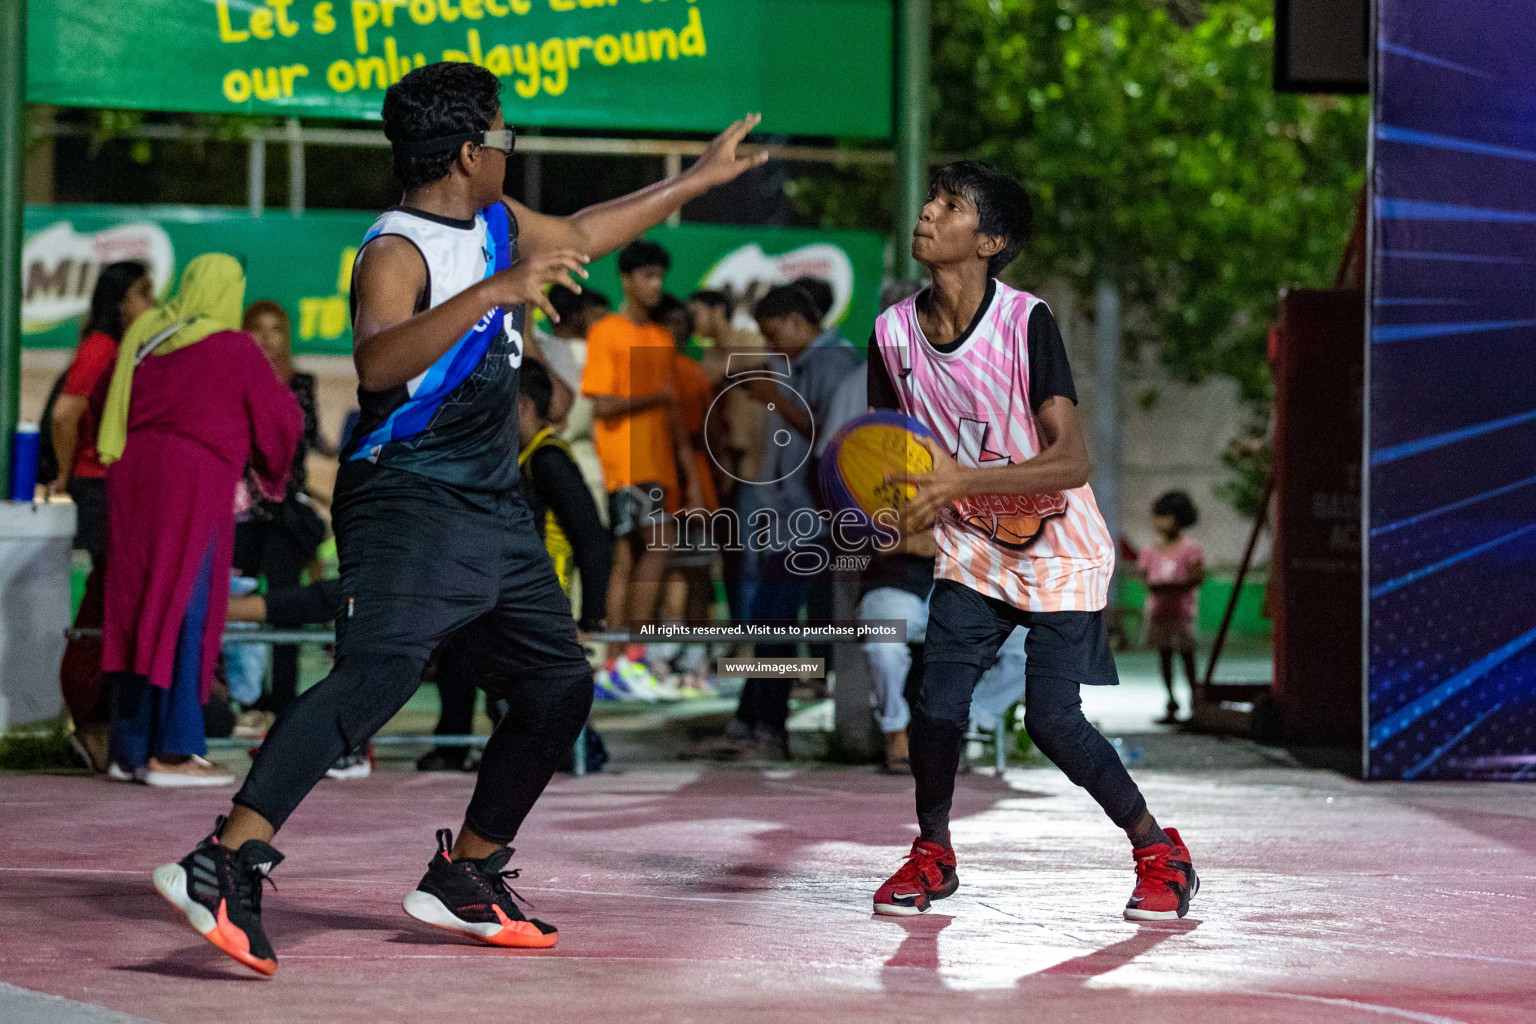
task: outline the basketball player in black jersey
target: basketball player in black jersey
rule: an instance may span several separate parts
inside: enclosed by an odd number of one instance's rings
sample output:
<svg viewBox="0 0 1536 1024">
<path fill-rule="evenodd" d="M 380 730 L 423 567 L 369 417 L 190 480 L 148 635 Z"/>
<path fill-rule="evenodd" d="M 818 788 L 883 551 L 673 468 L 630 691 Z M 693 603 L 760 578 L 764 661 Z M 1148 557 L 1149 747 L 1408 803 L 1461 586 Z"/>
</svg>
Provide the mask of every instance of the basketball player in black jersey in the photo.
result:
<svg viewBox="0 0 1536 1024">
<path fill-rule="evenodd" d="M 261 884 L 281 856 L 271 844 L 277 830 L 340 755 L 361 748 L 412 696 L 428 654 L 448 637 L 481 682 L 511 708 L 487 744 L 475 791 L 456 839 L 444 828 L 424 879 L 404 904 L 412 917 L 498 946 L 549 948 L 559 938 L 554 926 L 524 918 L 506 883 L 510 841 L 586 722 L 594 688 L 570 608 L 518 490 L 517 399 L 526 306 L 531 303 L 559 321 L 544 292 L 554 282 L 579 291 L 586 265 L 658 224 L 689 201 L 766 161 L 766 154 L 741 158 L 737 147 L 760 120 L 755 114 L 733 124 L 684 174 L 564 218 L 535 213 L 501 192 L 514 134 L 505 127 L 496 76 L 472 63 L 441 63 L 414 70 L 387 91 L 382 116 L 405 197 L 365 238 L 353 273 L 354 345 L 362 419 L 343 458 L 334 508 L 344 601 L 333 673 L 303 695 L 272 728 L 227 818 L 184 859 L 155 870 L 155 885 L 210 942 L 261 974 L 274 974 L 277 961 L 260 923 Z"/>
</svg>

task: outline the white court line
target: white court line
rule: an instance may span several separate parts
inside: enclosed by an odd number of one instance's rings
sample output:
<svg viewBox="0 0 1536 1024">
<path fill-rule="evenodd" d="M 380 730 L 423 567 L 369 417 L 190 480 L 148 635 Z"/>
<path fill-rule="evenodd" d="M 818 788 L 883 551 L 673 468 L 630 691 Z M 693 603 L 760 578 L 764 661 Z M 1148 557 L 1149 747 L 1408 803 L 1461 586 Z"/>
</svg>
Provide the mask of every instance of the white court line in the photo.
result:
<svg viewBox="0 0 1536 1024">
<path fill-rule="evenodd" d="M 1385 1016 L 1390 1016 L 1425 1024 L 1469 1024 L 1463 1020 L 1390 1006 L 1342 998 L 1331 998 L 1298 993 L 1289 993 L 1266 991 L 1247 991 L 1237 990 L 1236 994 L 1251 995 L 1293 1000 L 1349 1008 Z"/>
<path fill-rule="evenodd" d="M 79 868 L 29 867 L 19 866 L 0 866 L 0 871 L 10 872 L 46 874 L 120 874 L 149 876 L 152 869 L 138 870 L 118 869 Z"/>
</svg>

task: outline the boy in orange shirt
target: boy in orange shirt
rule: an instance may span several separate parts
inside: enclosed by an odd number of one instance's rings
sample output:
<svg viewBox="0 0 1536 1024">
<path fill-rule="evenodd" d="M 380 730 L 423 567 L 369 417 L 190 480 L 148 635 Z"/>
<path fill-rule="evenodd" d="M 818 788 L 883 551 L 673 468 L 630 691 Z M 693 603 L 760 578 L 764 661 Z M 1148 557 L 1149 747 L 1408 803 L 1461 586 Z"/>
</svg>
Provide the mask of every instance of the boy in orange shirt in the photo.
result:
<svg viewBox="0 0 1536 1024">
<path fill-rule="evenodd" d="M 684 505 L 702 506 L 701 488 L 691 446 L 680 417 L 673 380 L 674 339 L 668 329 L 652 319 L 672 260 L 664 248 L 643 238 L 629 244 L 620 252 L 619 267 L 624 300 L 619 311 L 596 322 L 588 336 L 588 354 L 581 389 L 594 403 L 594 442 L 604 472 L 610 528 L 614 538 L 614 556 L 608 596 L 608 618 L 611 625 L 632 627 L 655 617 L 675 525 L 670 518 Z M 607 669 L 611 681 L 641 697 L 655 697 L 655 678 L 638 663 L 643 651 L 631 644 L 627 651 L 610 647 Z"/>
<path fill-rule="evenodd" d="M 679 516 L 677 550 L 670 561 L 659 614 L 664 621 L 686 621 L 696 626 L 709 624 L 714 591 L 712 574 L 717 548 L 711 533 L 712 514 L 721 507 L 711 468 L 711 455 L 725 439 L 719 430 L 723 425 L 721 416 L 708 417 L 716 391 L 706 368 L 683 351 L 693 338 L 695 322 L 688 304 L 666 293 L 652 314 L 668 328 L 677 347 L 673 357 L 674 386 L 679 414 L 692 446 L 693 462 L 699 478 L 702 503 L 688 506 Z M 703 645 L 672 644 L 652 646 L 652 655 L 665 654 L 673 671 L 682 677 L 684 692 L 710 693 L 707 675 L 708 649 Z M 707 421 L 717 429 L 714 446 L 704 437 Z"/>
</svg>

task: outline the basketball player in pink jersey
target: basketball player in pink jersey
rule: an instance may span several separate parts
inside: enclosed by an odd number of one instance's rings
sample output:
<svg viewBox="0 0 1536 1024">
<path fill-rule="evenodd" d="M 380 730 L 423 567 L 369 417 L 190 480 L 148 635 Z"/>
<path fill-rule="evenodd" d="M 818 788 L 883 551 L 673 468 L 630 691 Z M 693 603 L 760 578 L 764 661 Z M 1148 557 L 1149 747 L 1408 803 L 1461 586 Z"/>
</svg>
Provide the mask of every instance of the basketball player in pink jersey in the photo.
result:
<svg viewBox="0 0 1536 1024">
<path fill-rule="evenodd" d="M 913 238 L 912 254 L 930 272 L 931 286 L 882 313 L 870 346 L 868 393 L 871 407 L 897 409 L 927 424 L 936 437 L 933 471 L 915 478 L 910 527 L 934 529 L 938 546 L 922 683 L 911 713 L 910 752 L 920 833 L 902 867 L 874 893 L 875 912 L 896 915 L 922 914 L 959 887 L 948 821 L 973 688 L 1015 626 L 1028 627 L 1024 725 L 1036 746 L 1094 799 L 1131 840 L 1137 881 L 1123 916 L 1134 921 L 1183 918 L 1199 885 L 1187 848 L 1174 829 L 1161 829 L 1111 745 L 1082 716 L 1081 685 L 1114 685 L 1119 681 L 1102 620 L 1114 564 L 1114 547 L 1089 485 L 1090 463 L 1076 407 L 1076 390 L 1059 330 L 1045 302 L 996 280 L 1026 243 L 1032 216 L 1028 196 L 1018 183 L 991 165 L 961 161 L 937 172 Z"/>
</svg>

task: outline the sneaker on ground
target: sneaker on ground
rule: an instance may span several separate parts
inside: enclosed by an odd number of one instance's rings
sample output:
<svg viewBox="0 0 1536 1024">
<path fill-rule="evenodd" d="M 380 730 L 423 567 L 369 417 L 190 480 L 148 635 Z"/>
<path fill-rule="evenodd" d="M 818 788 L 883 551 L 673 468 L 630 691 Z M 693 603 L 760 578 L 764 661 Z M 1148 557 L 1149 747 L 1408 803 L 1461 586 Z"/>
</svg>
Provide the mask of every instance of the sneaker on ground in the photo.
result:
<svg viewBox="0 0 1536 1024">
<path fill-rule="evenodd" d="M 711 698 L 716 695 L 716 690 L 706 674 L 702 672 L 687 672 L 682 678 L 679 690 L 680 698 L 690 700 Z"/>
<path fill-rule="evenodd" d="M 367 749 L 342 755 L 325 774 L 329 778 L 339 780 L 358 780 L 368 778 L 372 772 L 372 749 L 371 744 Z"/>
<path fill-rule="evenodd" d="M 139 775 L 143 772 L 143 768 L 136 772 L 130 772 L 115 761 L 110 763 L 106 774 L 108 779 L 119 782 L 136 782 L 141 781 Z"/>
<path fill-rule="evenodd" d="M 225 769 L 197 755 L 193 755 L 184 761 L 173 765 L 152 757 L 140 774 L 144 783 L 150 786 L 165 788 L 183 788 L 224 786 L 234 784 L 235 776 Z"/>
<path fill-rule="evenodd" d="M 109 742 L 108 727 L 99 723 L 89 723 L 77 727 L 69 737 L 70 746 L 83 765 L 96 774 L 106 774 L 109 766 Z"/>
<path fill-rule="evenodd" d="M 906 916 L 927 913 L 932 907 L 931 901 L 948 897 L 958 889 L 957 862 L 953 849 L 920 839 L 915 840 L 903 866 L 876 891 L 873 902 L 875 914 Z"/>
<path fill-rule="evenodd" d="M 1199 880 L 1193 868 L 1189 851 L 1176 830 L 1169 828 L 1164 831 L 1172 843 L 1160 843 L 1135 849 L 1137 883 L 1123 914 L 1127 920 L 1170 920 L 1184 917 L 1188 912 L 1190 901 L 1199 889 Z"/>
<path fill-rule="evenodd" d="M 276 973 L 277 961 L 261 925 L 261 884 L 284 856 L 267 843 L 252 839 L 233 852 L 219 842 L 217 835 L 225 820 L 220 816 L 213 832 L 179 862 L 163 865 L 152 873 L 155 887 L 164 898 L 185 915 L 192 928 L 230 956 L 263 975 L 270 976 Z"/>
<path fill-rule="evenodd" d="M 275 721 L 275 716 L 272 712 L 248 709 L 237 714 L 232 736 L 239 739 L 260 739 L 264 737 Z"/>
<path fill-rule="evenodd" d="M 621 681 L 611 667 L 604 667 L 594 672 L 594 701 L 601 701 L 614 702 L 626 700 L 629 696 Z"/>
<path fill-rule="evenodd" d="M 497 946 L 520 948 L 551 948 L 558 942 L 558 929 L 543 922 L 526 918 L 515 901 L 522 898 L 506 883 L 520 872 L 504 870 L 514 851 L 506 847 L 481 860 L 451 860 L 452 832 L 444 828 L 437 832 L 438 847 L 419 886 L 404 899 L 403 907 L 408 915 L 427 924 Z"/>
<path fill-rule="evenodd" d="M 659 699 L 660 684 L 653 672 L 642 662 L 623 656 L 616 659 L 609 674 L 625 694 L 625 699 L 648 701 L 655 701 Z"/>
<path fill-rule="evenodd" d="M 656 699 L 666 701 L 675 701 L 683 698 L 681 677 L 673 673 L 658 673 L 652 672 L 656 680 Z"/>
</svg>

